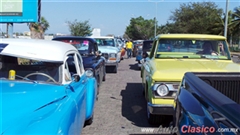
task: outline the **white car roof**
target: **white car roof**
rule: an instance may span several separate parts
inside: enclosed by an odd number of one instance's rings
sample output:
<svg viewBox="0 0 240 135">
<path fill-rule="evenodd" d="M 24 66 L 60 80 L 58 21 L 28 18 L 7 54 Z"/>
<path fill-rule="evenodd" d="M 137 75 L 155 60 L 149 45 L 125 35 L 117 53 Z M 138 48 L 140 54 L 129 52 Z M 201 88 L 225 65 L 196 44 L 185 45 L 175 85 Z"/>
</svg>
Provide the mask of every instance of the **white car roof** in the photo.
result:
<svg viewBox="0 0 240 135">
<path fill-rule="evenodd" d="M 90 36 L 91 38 L 104 39 L 114 39 L 114 37 L 110 36 Z"/>
<path fill-rule="evenodd" d="M 64 57 L 68 51 L 77 51 L 77 49 L 73 46 L 67 43 L 57 41 L 53 41 L 38 39 L 11 39 L 5 38 L 7 39 L 0 39 L 0 54 L 2 55 L 17 56 L 15 57 L 29 58 L 38 60 L 49 61 L 64 61 L 65 58 Z M 7 46 L 1 45 L 2 44 L 7 44 Z"/>
</svg>

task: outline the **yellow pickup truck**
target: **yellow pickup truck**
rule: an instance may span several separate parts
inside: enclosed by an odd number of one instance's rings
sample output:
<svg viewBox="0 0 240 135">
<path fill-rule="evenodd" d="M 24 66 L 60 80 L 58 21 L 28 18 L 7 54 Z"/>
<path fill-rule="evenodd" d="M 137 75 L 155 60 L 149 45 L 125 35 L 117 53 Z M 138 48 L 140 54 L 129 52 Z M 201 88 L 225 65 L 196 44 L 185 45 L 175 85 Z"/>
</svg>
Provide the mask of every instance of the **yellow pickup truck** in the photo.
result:
<svg viewBox="0 0 240 135">
<path fill-rule="evenodd" d="M 173 115 L 174 111 L 173 109 L 174 99 L 179 88 L 180 81 L 182 80 L 184 73 L 189 72 L 240 72 L 240 65 L 233 62 L 229 51 L 228 44 L 225 37 L 221 36 L 214 35 L 194 34 L 163 34 L 156 37 L 153 43 L 153 46 L 149 55 L 142 64 L 141 73 L 142 83 L 144 88 L 143 92 L 145 96 L 147 103 L 147 117 L 150 124 L 157 124 L 163 120 L 164 116 L 169 115 Z"/>
</svg>

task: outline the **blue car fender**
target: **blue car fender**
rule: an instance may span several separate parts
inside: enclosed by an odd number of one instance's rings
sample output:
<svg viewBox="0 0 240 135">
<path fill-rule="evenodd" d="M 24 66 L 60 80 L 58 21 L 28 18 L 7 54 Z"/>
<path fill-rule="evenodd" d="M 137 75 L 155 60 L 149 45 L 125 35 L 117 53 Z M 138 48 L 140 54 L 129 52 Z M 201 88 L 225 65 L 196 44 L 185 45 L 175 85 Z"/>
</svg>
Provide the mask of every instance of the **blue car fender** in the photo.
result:
<svg viewBox="0 0 240 135">
<path fill-rule="evenodd" d="M 97 96 L 97 82 L 95 78 L 93 77 L 89 77 L 91 78 L 88 78 L 87 90 L 87 94 L 85 95 L 87 95 L 86 110 L 86 120 L 90 119 L 92 117 L 94 110 L 96 100 Z"/>
</svg>

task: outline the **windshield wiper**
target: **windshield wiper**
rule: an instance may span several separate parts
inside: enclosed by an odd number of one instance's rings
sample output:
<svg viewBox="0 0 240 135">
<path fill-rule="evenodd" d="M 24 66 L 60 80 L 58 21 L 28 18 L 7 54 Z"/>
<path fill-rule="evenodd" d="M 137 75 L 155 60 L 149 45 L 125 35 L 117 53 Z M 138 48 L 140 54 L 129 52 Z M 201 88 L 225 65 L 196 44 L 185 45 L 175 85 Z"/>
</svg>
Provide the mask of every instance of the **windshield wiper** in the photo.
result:
<svg viewBox="0 0 240 135">
<path fill-rule="evenodd" d="M 183 60 L 181 58 L 173 57 L 174 56 L 169 56 L 169 57 L 174 59 L 177 60 Z"/>
<path fill-rule="evenodd" d="M 215 55 L 201 55 L 201 58 L 205 58 L 210 60 L 214 60 L 219 59 L 219 56 Z"/>
<path fill-rule="evenodd" d="M 24 80 L 29 81 L 34 83 L 38 83 L 38 81 L 28 79 L 28 78 L 17 75 L 15 75 L 15 76 Z"/>
</svg>

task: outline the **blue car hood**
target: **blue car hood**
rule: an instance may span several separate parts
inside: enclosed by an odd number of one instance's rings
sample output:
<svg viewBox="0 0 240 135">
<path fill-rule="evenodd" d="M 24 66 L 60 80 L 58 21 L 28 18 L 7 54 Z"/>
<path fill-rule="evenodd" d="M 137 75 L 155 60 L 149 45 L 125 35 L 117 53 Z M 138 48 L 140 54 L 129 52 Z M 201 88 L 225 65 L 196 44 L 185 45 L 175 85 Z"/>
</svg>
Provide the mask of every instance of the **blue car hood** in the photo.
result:
<svg viewBox="0 0 240 135">
<path fill-rule="evenodd" d="M 1 100 L 0 109 L 1 122 L 0 125 L 0 134 L 6 131 L 15 132 L 19 131 L 15 128 L 27 127 L 33 122 L 43 118 L 42 115 L 46 115 L 50 115 L 55 111 L 58 106 L 60 106 L 59 102 L 65 98 L 66 98 L 66 86 L 61 85 L 45 84 L 40 84 L 31 82 L 9 81 L 4 80 L 0 80 L 0 102 Z M 48 108 L 45 110 L 43 109 Z M 43 114 L 42 111 L 45 113 Z M 51 109 L 51 114 L 50 112 Z"/>
</svg>

